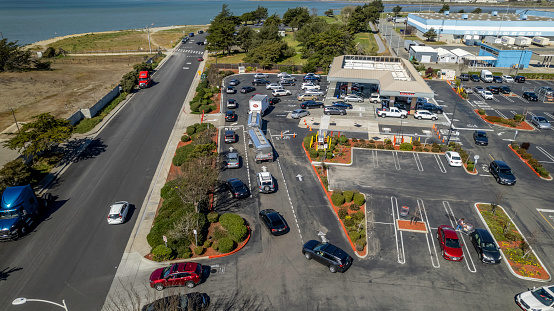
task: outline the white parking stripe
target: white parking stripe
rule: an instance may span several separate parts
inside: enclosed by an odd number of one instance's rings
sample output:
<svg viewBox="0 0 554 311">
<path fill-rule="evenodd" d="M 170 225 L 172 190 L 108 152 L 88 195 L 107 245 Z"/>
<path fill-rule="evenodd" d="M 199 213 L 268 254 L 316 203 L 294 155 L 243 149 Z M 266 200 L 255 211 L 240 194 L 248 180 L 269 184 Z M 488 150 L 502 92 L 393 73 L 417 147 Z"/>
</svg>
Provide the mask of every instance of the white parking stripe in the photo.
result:
<svg viewBox="0 0 554 311">
<path fill-rule="evenodd" d="M 395 210 L 398 211 L 398 207 L 397 198 L 395 197 L 391 197 L 391 206 L 394 225 L 397 253 L 397 259 L 400 264 L 405 264 L 405 256 L 402 231 L 397 230 L 396 220 L 397 218 L 395 214 Z M 399 216 L 399 213 L 396 214 L 397 215 Z M 399 237 L 400 235 L 400 241 L 399 239 L 398 235 Z"/>
<path fill-rule="evenodd" d="M 399 170 L 401 169 L 398 157 L 398 153 L 395 151 L 393 151 L 392 154 L 395 165 L 395 167 L 398 171 Z"/>
<path fill-rule="evenodd" d="M 464 234 L 461 233 L 457 236 L 461 237 L 462 241 L 463 241 L 463 245 L 465 248 L 464 256 L 464 260 L 469 271 L 473 273 L 477 272 L 476 271 L 476 268 L 472 259 L 470 255 L 469 254 L 469 250 L 463 236 Z M 451 215 L 453 217 L 449 217 L 449 220 L 451 224 L 451 226 L 455 228 L 455 221 L 452 221 L 457 219 L 454 214 L 452 210 L 448 201 L 442 201 L 443 205 L 446 211 L 447 215 Z M 471 262 L 472 268 L 471 268 L 469 264 L 468 257 Z"/>
<path fill-rule="evenodd" d="M 434 155 L 434 156 L 441 172 L 443 173 L 447 173 L 447 172 L 443 164 L 440 159 L 440 156 L 437 154 Z"/>
<path fill-rule="evenodd" d="M 507 119 L 507 117 L 501 112 L 495 109 L 494 111 L 502 117 L 502 118 Z"/>
<path fill-rule="evenodd" d="M 433 233 L 430 226 L 426 211 L 422 200 L 421 199 L 417 199 L 418 207 L 420 211 L 420 215 L 421 215 L 425 217 L 425 222 L 428 229 L 428 233 L 425 234 L 426 240 L 428 245 L 429 253 L 432 264 L 434 268 L 440 268 L 440 263 L 437 251 L 436 252 L 436 247 L 434 242 Z M 430 239 L 433 245 L 432 249 L 431 246 L 429 242 Z M 433 253 L 435 254 L 435 258 L 433 257 Z"/>
<path fill-rule="evenodd" d="M 420 172 L 424 171 L 424 170 L 421 163 L 419 156 L 419 154 L 417 153 L 413 153 L 416 164 L 417 167 Z"/>
<path fill-rule="evenodd" d="M 372 150 L 372 159 L 374 167 L 374 168 L 378 168 L 378 161 L 377 154 L 378 154 L 376 150 Z"/>
<path fill-rule="evenodd" d="M 541 147 L 540 146 L 536 146 L 536 150 L 537 149 L 542 153 L 548 158 L 552 161 L 554 161 L 554 156 L 552 155 L 551 154 Z"/>
<path fill-rule="evenodd" d="M 545 115 L 553 119 L 554 119 L 554 115 L 551 114 L 547 112 L 543 112 Z"/>
</svg>

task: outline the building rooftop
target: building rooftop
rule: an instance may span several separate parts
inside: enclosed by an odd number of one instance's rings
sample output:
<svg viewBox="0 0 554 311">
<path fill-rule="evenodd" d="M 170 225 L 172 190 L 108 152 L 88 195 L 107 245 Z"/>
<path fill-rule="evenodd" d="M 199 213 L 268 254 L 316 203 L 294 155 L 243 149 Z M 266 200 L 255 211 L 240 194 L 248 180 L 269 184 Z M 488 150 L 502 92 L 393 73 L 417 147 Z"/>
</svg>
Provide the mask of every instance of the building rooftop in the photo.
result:
<svg viewBox="0 0 554 311">
<path fill-rule="evenodd" d="M 433 48 L 429 46 L 410 46 L 411 49 L 415 51 L 413 52 L 429 52 L 436 53 L 437 51 Z"/>
<path fill-rule="evenodd" d="M 472 13 L 451 13 L 447 15 L 443 13 L 410 13 L 410 15 L 418 16 L 426 19 L 437 20 L 464 20 L 464 16 L 467 16 L 467 20 L 476 21 L 522 21 L 520 14 L 508 13 L 500 13 L 501 9 L 498 14 L 495 16 L 491 14 L 485 13 L 476 14 Z M 526 15 L 527 21 L 553 21 L 553 17 L 538 16 Z"/>
</svg>

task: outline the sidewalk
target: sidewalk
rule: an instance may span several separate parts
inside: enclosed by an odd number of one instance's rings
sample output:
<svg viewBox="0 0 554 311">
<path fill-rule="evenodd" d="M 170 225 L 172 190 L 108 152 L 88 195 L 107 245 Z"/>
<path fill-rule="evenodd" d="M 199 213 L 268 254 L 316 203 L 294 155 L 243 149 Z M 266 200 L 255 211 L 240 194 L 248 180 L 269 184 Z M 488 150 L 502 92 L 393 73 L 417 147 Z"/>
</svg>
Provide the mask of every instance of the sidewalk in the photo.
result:
<svg viewBox="0 0 554 311">
<path fill-rule="evenodd" d="M 373 23 L 369 23 L 371 29 L 373 33 L 373 35 L 376 41 L 378 46 L 378 51 L 375 53 L 379 54 L 382 53 L 386 51 L 386 48 L 381 39 L 381 38 L 377 32 L 376 34 L 376 30 L 375 27 Z"/>
</svg>

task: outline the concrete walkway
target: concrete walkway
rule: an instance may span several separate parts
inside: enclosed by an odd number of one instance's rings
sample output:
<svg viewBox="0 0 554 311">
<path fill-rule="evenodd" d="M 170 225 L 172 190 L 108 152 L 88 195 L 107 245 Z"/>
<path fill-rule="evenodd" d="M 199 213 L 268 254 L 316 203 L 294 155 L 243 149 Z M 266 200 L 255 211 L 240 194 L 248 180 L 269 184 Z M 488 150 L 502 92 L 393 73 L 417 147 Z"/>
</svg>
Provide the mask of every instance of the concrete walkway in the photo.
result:
<svg viewBox="0 0 554 311">
<path fill-rule="evenodd" d="M 373 33 L 373 35 L 376 41 L 378 46 L 378 51 L 375 53 L 379 54 L 382 53 L 386 51 L 386 48 L 381 39 L 381 38 L 377 32 L 376 34 L 376 29 L 373 23 L 369 23 L 370 27 Z"/>
</svg>

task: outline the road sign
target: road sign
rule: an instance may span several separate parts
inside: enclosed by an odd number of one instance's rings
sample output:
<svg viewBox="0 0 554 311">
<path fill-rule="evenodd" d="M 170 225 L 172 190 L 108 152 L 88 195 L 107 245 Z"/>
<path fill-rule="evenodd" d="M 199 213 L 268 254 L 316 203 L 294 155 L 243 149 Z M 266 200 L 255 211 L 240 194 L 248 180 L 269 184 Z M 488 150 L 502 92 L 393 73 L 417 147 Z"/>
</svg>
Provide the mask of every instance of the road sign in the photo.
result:
<svg viewBox="0 0 554 311">
<path fill-rule="evenodd" d="M 474 159 L 477 160 L 479 159 L 479 155 L 474 155 Z"/>
</svg>

